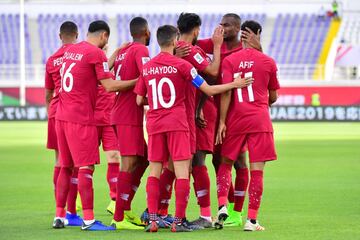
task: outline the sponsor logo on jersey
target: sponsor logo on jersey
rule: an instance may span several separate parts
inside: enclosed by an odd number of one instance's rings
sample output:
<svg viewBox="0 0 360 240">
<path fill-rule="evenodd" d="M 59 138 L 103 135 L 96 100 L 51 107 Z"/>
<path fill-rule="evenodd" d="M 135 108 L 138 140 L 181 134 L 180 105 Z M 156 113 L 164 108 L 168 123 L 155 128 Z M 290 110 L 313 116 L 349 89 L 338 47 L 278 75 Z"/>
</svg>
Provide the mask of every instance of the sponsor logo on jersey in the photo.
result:
<svg viewBox="0 0 360 240">
<path fill-rule="evenodd" d="M 148 62 L 149 60 L 150 62 L 150 57 L 142 57 L 142 64 L 144 64 Z"/>
<path fill-rule="evenodd" d="M 109 72 L 109 67 L 107 62 L 103 62 L 103 68 L 104 72 Z"/>
<path fill-rule="evenodd" d="M 204 58 L 199 54 L 201 53 L 197 53 L 194 55 L 194 59 L 200 64 L 204 61 Z"/>
<path fill-rule="evenodd" d="M 198 75 L 198 74 L 195 68 L 193 67 L 190 72 L 190 73 L 193 79 L 194 78 Z"/>
</svg>

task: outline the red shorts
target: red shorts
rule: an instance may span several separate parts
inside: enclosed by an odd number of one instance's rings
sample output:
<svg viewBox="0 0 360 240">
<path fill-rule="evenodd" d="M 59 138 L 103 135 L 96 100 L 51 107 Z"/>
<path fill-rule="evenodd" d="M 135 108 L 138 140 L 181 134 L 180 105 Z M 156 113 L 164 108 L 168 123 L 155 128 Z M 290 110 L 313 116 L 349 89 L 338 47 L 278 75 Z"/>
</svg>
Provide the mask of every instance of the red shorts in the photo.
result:
<svg viewBox="0 0 360 240">
<path fill-rule="evenodd" d="M 144 131 L 142 126 L 122 125 L 115 125 L 118 144 L 121 156 L 145 156 L 146 143 L 144 137 Z"/>
<path fill-rule="evenodd" d="M 207 122 L 207 124 L 206 128 L 196 128 L 196 137 L 197 143 L 196 141 L 197 147 L 196 145 L 197 150 L 209 152 L 207 153 L 213 153 L 214 149 L 215 138 L 216 128 L 217 110 L 215 105 L 213 101 L 207 100 L 204 105 L 203 109 L 204 117 Z"/>
<path fill-rule="evenodd" d="M 183 131 L 173 131 L 171 132 L 167 132 L 150 135 L 149 134 L 148 151 L 148 155 L 149 161 L 160 162 L 167 162 L 170 156 L 173 161 L 186 160 L 191 159 L 190 143 L 190 139 L 189 132 Z"/>
<path fill-rule="evenodd" d="M 48 123 L 47 140 L 47 148 L 50 149 L 58 150 L 57 136 L 55 126 L 55 117 L 48 119 Z"/>
<path fill-rule="evenodd" d="M 97 126 L 98 140 L 99 147 L 102 142 L 103 151 L 117 151 L 119 150 L 116 136 L 115 131 L 115 130 L 112 126 L 106 125 L 108 126 Z"/>
<path fill-rule="evenodd" d="M 65 167 L 71 167 L 73 166 L 78 167 L 85 166 L 89 166 L 100 163 L 97 132 L 96 126 L 90 125 L 85 125 L 77 123 L 56 120 L 56 129 L 58 140 L 59 154 L 59 158 L 60 166 Z"/>
<path fill-rule="evenodd" d="M 243 147 L 247 145 L 249 153 L 249 158 L 250 162 L 261 162 L 275 160 L 277 159 L 275 148 L 274 140 L 272 132 L 261 132 L 257 133 L 252 133 L 233 135 L 226 135 L 221 150 L 222 156 L 229 158 L 231 160 L 236 161 Z"/>
</svg>

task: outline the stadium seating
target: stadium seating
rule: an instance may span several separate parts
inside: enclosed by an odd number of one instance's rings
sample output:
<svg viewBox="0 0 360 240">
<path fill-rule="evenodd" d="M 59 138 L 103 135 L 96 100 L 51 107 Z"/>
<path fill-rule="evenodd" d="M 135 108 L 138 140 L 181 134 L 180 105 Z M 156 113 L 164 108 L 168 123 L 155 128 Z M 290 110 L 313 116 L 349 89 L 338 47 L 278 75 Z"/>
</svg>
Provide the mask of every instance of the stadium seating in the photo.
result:
<svg viewBox="0 0 360 240">
<path fill-rule="evenodd" d="M 342 24 L 339 35 L 340 39 L 341 42 L 346 43 L 357 45 L 360 44 L 360 20 L 359 15 L 354 15 L 356 16 L 350 16 L 343 19 Z"/>
</svg>

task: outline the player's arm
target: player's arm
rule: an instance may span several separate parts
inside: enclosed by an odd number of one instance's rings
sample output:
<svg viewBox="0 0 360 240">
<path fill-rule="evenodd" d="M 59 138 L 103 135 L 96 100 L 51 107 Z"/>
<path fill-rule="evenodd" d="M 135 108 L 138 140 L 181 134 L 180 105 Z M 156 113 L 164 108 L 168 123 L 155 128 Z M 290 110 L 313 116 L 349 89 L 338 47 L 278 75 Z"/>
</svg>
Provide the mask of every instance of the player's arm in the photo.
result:
<svg viewBox="0 0 360 240">
<path fill-rule="evenodd" d="M 225 123 L 229 107 L 231 101 L 231 97 L 232 91 L 228 91 L 226 92 L 221 94 L 220 111 L 220 117 L 218 129 L 217 133 L 216 140 L 215 144 L 222 144 L 224 137 L 225 139 L 226 131 L 226 127 Z"/>
<path fill-rule="evenodd" d="M 115 61 L 118 54 L 121 49 L 125 47 L 130 43 L 128 42 L 124 42 L 126 43 L 123 43 L 120 47 L 115 50 L 108 60 L 108 61 L 109 68 L 111 71 L 114 66 Z"/>
<path fill-rule="evenodd" d="M 107 92 L 111 92 L 124 91 L 132 89 L 135 85 L 137 81 L 137 79 L 128 80 L 122 81 L 115 81 L 110 78 L 106 79 L 104 79 L 100 80 L 100 82 Z"/>
<path fill-rule="evenodd" d="M 47 111 L 48 111 L 50 103 L 53 97 L 54 91 L 54 89 L 45 89 L 45 97 L 46 107 Z"/>
<path fill-rule="evenodd" d="M 277 91 L 280 87 L 279 81 L 278 78 L 278 70 L 275 62 L 273 60 L 272 65 L 272 69 L 270 73 L 269 86 L 268 84 L 269 98 L 269 106 L 270 106 L 277 101 L 278 97 L 278 95 Z"/>
<path fill-rule="evenodd" d="M 215 78 L 217 77 L 219 73 L 220 61 L 221 46 L 223 42 L 223 33 L 224 31 L 222 27 L 220 26 L 218 26 L 214 31 L 212 38 L 213 46 L 213 61 L 205 68 L 203 72 L 208 75 Z"/>
<path fill-rule="evenodd" d="M 51 75 L 48 70 L 48 63 L 47 61 L 45 72 L 45 99 L 46 107 L 47 111 L 48 111 L 50 103 L 53 97 L 55 87 L 54 82 Z"/>
<path fill-rule="evenodd" d="M 276 102 L 278 98 L 278 94 L 276 90 L 269 90 L 269 106 L 270 106 Z"/>
<path fill-rule="evenodd" d="M 259 29 L 256 35 L 250 28 L 246 27 L 246 30 L 248 31 L 243 31 L 241 32 L 241 36 L 242 40 L 243 40 L 252 47 L 262 52 L 263 51 L 262 48 L 260 41 L 260 31 Z"/>
</svg>

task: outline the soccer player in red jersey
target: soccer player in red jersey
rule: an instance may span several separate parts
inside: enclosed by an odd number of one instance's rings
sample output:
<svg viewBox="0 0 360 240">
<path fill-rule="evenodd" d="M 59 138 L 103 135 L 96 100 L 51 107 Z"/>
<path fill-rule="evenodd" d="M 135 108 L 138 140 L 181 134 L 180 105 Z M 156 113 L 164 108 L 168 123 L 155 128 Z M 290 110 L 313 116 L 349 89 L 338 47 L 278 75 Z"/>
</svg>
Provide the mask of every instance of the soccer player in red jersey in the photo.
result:
<svg viewBox="0 0 360 240">
<path fill-rule="evenodd" d="M 140 184 L 141 179 L 148 165 L 147 156 L 147 149 L 143 130 L 144 108 L 136 104 L 136 95 L 131 88 L 127 91 L 120 92 L 117 96 L 111 114 L 111 123 L 116 127 L 117 138 L 121 156 L 121 168 L 118 174 L 118 180 L 116 202 L 114 217 L 112 224 L 118 229 L 142 229 L 138 225 L 143 225 L 139 217 L 131 212 L 131 203 L 136 191 Z M 148 48 L 150 37 L 149 27 L 146 19 L 139 17 L 134 17 L 130 23 L 130 33 L 134 41 L 118 51 L 114 65 L 114 71 L 116 75 L 116 80 L 121 81 L 126 81 L 126 79 L 134 79 L 139 77 L 143 64 L 150 60 Z"/>
<path fill-rule="evenodd" d="M 218 215 L 217 227 L 222 229 L 222 223 L 227 216 L 227 197 L 231 180 L 231 169 L 245 144 L 248 146 L 250 166 L 250 175 L 249 196 L 248 219 L 243 230 L 250 231 L 265 230 L 257 221 L 257 216 L 260 205 L 263 189 L 263 172 L 266 161 L 274 160 L 277 158 L 275 150 L 272 124 L 269 112 L 269 105 L 273 104 L 277 99 L 277 91 L 280 87 L 277 77 L 277 68 L 274 60 L 249 45 L 244 39 L 243 42 L 244 49 L 225 58 L 222 67 L 222 82 L 225 84 L 231 82 L 238 76 L 253 76 L 254 82 L 246 88 L 241 88 L 221 94 L 220 121 L 217 136 L 217 142 L 222 144 L 222 162 L 219 168 L 217 177 L 219 210 Z M 262 28 L 259 23 L 252 21 L 247 21 L 242 24 L 241 29 L 243 32 L 249 30 L 261 33 Z M 235 197 L 235 211 L 241 211 L 244 200 L 245 191 L 241 197 Z M 235 184 L 241 184 L 237 178 Z"/>
<path fill-rule="evenodd" d="M 56 187 L 57 181 L 60 171 L 60 165 L 58 161 L 58 147 L 55 126 L 55 115 L 57 106 L 59 99 L 59 93 L 61 77 L 60 74 L 60 67 L 61 69 L 63 55 L 70 46 L 76 42 L 78 35 L 78 29 L 75 23 L 66 20 L 60 27 L 60 32 L 59 36 L 63 45 L 51 56 L 49 58 L 46 63 L 45 78 L 46 102 L 48 113 L 48 125 L 47 148 L 55 150 L 55 164 L 53 177 L 53 181 L 55 192 L 56 194 Z M 81 226 L 82 220 L 76 213 L 77 182 L 77 169 L 74 169 L 71 179 L 70 188 L 67 201 L 67 207 L 66 222 L 68 226 Z"/>
<path fill-rule="evenodd" d="M 95 220 L 93 208 L 94 201 L 93 184 L 92 178 L 94 169 L 94 165 L 99 163 L 99 158 L 98 139 L 94 116 L 98 85 L 99 81 L 104 87 L 106 91 L 123 91 L 132 88 L 135 84 L 137 79 L 129 81 L 113 81 L 109 68 L 107 60 L 102 48 L 107 44 L 110 32 L 110 28 L 106 22 L 100 20 L 90 23 L 88 31 L 87 40 L 74 45 L 68 48 L 63 56 L 63 61 L 61 71 L 61 84 L 59 92 L 59 100 L 55 118 L 56 122 L 55 126 L 58 140 L 59 160 L 61 168 L 57 183 L 56 196 L 56 213 L 53 225 L 54 228 L 64 228 L 65 208 L 66 198 L 68 194 L 70 179 L 73 167 L 79 168 L 78 177 L 78 187 L 81 199 L 83 211 L 83 223 L 81 229 L 93 231 L 114 230 L 114 228 L 105 226 L 100 222 Z"/>
<path fill-rule="evenodd" d="M 202 91 L 209 95 L 217 94 L 231 89 L 248 85 L 252 82 L 252 78 L 242 79 L 239 77 L 232 82 L 224 85 L 209 86 L 190 63 L 173 55 L 177 43 L 178 29 L 170 25 L 166 25 L 158 28 L 157 33 L 157 40 L 162 51 L 155 57 L 143 66 L 142 73 L 139 78 L 139 81 L 134 90 L 137 94 L 137 103 L 140 105 L 144 103 L 145 96 L 148 95 L 149 108 L 146 125 L 149 137 L 148 146 L 149 150 L 150 172 L 147 182 L 146 190 L 147 192 L 147 204 L 150 217 L 150 222 L 146 229 L 149 232 L 154 232 L 158 230 L 158 214 L 159 190 L 160 186 L 159 181 L 164 162 L 167 162 L 169 158 L 173 161 L 176 178 L 175 190 L 176 200 L 176 211 L 174 221 L 171 228 L 171 232 L 191 231 L 185 218 L 185 215 L 190 188 L 189 178 L 190 158 L 191 158 L 189 128 L 186 111 L 185 102 L 187 87 L 191 83 Z"/>
</svg>

